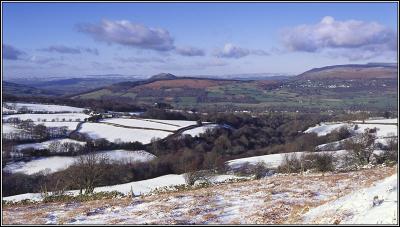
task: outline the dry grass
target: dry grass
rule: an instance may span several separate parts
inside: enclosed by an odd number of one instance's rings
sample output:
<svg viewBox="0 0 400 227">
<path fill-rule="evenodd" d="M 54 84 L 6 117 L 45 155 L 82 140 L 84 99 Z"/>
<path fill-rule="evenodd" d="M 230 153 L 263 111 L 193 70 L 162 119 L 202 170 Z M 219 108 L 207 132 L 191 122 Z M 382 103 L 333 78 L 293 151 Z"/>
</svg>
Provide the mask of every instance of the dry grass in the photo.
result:
<svg viewBox="0 0 400 227">
<path fill-rule="evenodd" d="M 375 182 L 396 173 L 396 167 L 379 167 L 371 169 L 345 173 L 312 174 L 301 177 L 295 174 L 289 175 L 276 175 L 265 179 L 217 185 L 211 187 L 177 192 L 166 192 L 159 194 L 137 197 L 133 199 L 129 198 L 100 200 L 72 204 L 54 203 L 23 206 L 9 206 L 3 207 L 3 224 L 23 223 L 30 224 L 42 224 L 49 220 L 49 214 L 56 214 L 57 218 L 54 222 L 67 224 L 78 217 L 83 217 L 90 221 L 102 220 L 106 223 L 115 224 L 138 224 L 142 223 L 155 224 L 203 223 L 232 224 L 238 223 L 245 224 L 284 224 L 299 223 L 303 213 L 312 208 L 337 198 L 354 190 L 370 186 Z M 87 216 L 88 213 L 100 208 L 102 212 Z M 115 216 L 108 217 L 115 209 L 119 209 Z M 319 198 L 320 192 L 324 195 L 323 199 Z"/>
</svg>

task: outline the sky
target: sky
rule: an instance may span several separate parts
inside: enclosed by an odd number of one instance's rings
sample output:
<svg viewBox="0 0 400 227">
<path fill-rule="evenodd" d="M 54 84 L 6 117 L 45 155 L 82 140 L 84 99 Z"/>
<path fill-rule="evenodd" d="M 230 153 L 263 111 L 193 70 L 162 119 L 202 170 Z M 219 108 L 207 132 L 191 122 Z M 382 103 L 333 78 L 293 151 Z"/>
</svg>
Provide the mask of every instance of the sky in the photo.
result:
<svg viewBox="0 0 400 227">
<path fill-rule="evenodd" d="M 397 3 L 132 3 L 6 3 L 2 2 L 2 44 L 3 78 L 40 77 L 66 77 L 86 75 L 115 74 L 149 76 L 163 72 L 179 75 L 220 75 L 256 73 L 299 74 L 312 68 L 340 64 L 362 64 L 370 62 L 397 62 L 397 7 Z"/>
</svg>

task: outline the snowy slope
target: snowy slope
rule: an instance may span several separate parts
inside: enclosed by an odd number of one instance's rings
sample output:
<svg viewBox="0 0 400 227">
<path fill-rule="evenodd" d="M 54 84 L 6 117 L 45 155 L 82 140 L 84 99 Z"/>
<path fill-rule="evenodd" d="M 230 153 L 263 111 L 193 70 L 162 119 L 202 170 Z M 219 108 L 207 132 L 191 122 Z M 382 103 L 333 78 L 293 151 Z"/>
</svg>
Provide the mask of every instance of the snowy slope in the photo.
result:
<svg viewBox="0 0 400 227">
<path fill-rule="evenodd" d="M 295 174 L 277 174 L 263 179 L 216 185 L 192 190 L 182 190 L 165 193 L 151 193 L 140 197 L 104 199 L 92 201 L 72 203 L 68 202 L 46 203 L 27 205 L 3 206 L 3 223 L 10 224 L 32 223 L 63 224 L 197 224 L 293 224 L 303 221 L 301 217 L 311 208 L 317 207 L 323 204 L 369 186 L 373 183 L 393 175 L 396 171 L 395 167 L 380 167 L 343 173 L 318 173 L 301 175 Z M 119 190 L 129 193 L 131 186 L 134 193 L 142 190 L 150 192 L 150 188 L 160 185 L 167 186 L 168 182 L 182 183 L 180 175 L 167 175 L 155 179 L 115 186 Z M 36 198 L 40 200 L 40 194 L 26 194 L 2 198 L 6 200 L 19 200 L 23 198 Z M 111 188 L 104 188 L 101 190 L 111 190 Z"/>
<path fill-rule="evenodd" d="M 175 174 L 166 175 L 150 179 L 109 186 L 97 187 L 94 190 L 94 192 L 106 192 L 117 191 L 126 195 L 130 195 L 132 191 L 136 195 L 142 195 L 150 193 L 155 190 L 160 188 L 176 186 L 185 184 L 183 174 L 179 175 Z M 10 201 L 17 202 L 25 199 L 29 199 L 33 201 L 41 201 L 42 199 L 40 193 L 27 193 L 13 196 L 3 197 L 3 201 Z M 214 183 L 224 182 L 231 179 L 235 179 L 246 178 L 232 175 L 217 175 L 210 181 Z M 76 190 L 66 191 L 66 194 L 73 195 L 78 195 L 80 191 Z"/>
<path fill-rule="evenodd" d="M 21 161 L 7 164 L 4 170 L 10 171 L 14 173 L 18 172 L 30 175 L 43 171 L 47 170 L 52 173 L 63 170 L 67 168 L 74 163 L 77 157 L 69 157 L 53 156 L 51 157 L 43 157 L 32 160 L 27 162 Z M 107 155 L 111 161 L 135 162 L 137 161 L 142 162 L 146 162 L 151 160 L 155 158 L 155 156 L 147 152 L 143 151 L 112 150 L 108 151 L 97 152 Z"/>
<path fill-rule="evenodd" d="M 398 123 L 398 119 L 396 118 L 392 118 L 394 119 L 369 119 L 364 121 L 364 123 L 379 123 L 392 124 L 396 124 Z M 358 123 L 362 123 L 362 121 L 354 121 L 352 122 Z"/>
<path fill-rule="evenodd" d="M 119 127 L 98 123 L 84 123 L 81 128 L 79 132 L 83 133 L 87 133 L 91 138 L 95 139 L 102 138 L 106 139 L 111 142 L 113 142 L 119 138 L 122 142 L 133 142 L 137 141 L 145 144 L 150 143 L 152 138 L 164 138 L 172 133 L 164 131 L 151 130 L 139 129 L 134 129 Z"/>
<path fill-rule="evenodd" d="M 21 161 L 17 162 L 9 163 L 5 166 L 3 170 L 13 172 L 11 173 L 15 173 L 17 172 L 26 174 L 30 175 L 43 171 L 48 171 L 52 173 L 55 172 L 63 170 L 67 168 L 71 165 L 72 165 L 76 158 L 72 157 L 66 157 L 54 156 L 52 157 L 43 157 L 32 160 L 27 162 Z"/>
<path fill-rule="evenodd" d="M 17 112 L 16 110 L 12 110 L 7 108 L 3 106 L 2 107 L 2 113 L 5 114 L 13 114 Z"/>
<path fill-rule="evenodd" d="M 15 127 L 11 126 L 13 125 L 8 124 L 4 123 L 6 124 L 2 124 L 2 133 L 15 133 L 20 131 L 22 130 Z"/>
<path fill-rule="evenodd" d="M 266 155 L 250 157 L 246 158 L 234 159 L 226 162 L 232 169 L 238 168 L 246 163 L 251 164 L 253 165 L 259 163 L 257 162 L 262 162 L 266 164 L 268 168 L 276 168 L 283 162 L 285 155 L 290 154 L 294 154 L 298 157 L 299 157 L 303 154 L 309 153 L 311 152 L 294 152 L 292 153 L 283 153 Z M 328 151 L 318 152 L 321 153 L 331 153 L 335 155 L 333 156 L 339 156 L 344 154 L 348 152 L 345 150 L 339 150 L 337 151 Z"/>
<path fill-rule="evenodd" d="M 211 124 L 209 125 L 208 125 L 197 127 L 196 128 L 184 131 L 183 134 L 187 134 L 192 136 L 193 137 L 198 136 L 203 133 L 205 133 L 207 129 L 213 129 L 219 126 L 216 124 Z"/>
<path fill-rule="evenodd" d="M 101 122 L 105 122 L 112 123 L 116 124 L 133 127 L 151 128 L 154 129 L 161 129 L 174 131 L 182 127 L 166 124 L 150 121 L 148 121 L 140 119 L 131 119 L 117 118 L 113 118 L 111 119 L 106 119 Z"/>
<path fill-rule="evenodd" d="M 303 132 L 308 133 L 315 133 L 319 136 L 323 136 L 329 133 L 342 127 L 348 125 L 344 123 L 328 124 L 324 123 L 320 123 L 322 124 L 310 128 Z"/>
<path fill-rule="evenodd" d="M 90 116 L 82 113 L 61 113 L 57 114 L 19 114 L 3 116 L 3 119 L 6 120 L 10 118 L 18 118 L 21 120 L 25 120 L 30 119 L 35 122 L 43 122 L 44 118 L 47 121 L 53 121 L 51 120 L 59 121 L 61 122 L 63 118 L 66 121 L 72 120 L 70 121 L 77 121 L 79 118 L 79 121 L 84 121 L 84 119 L 89 117 Z"/>
<path fill-rule="evenodd" d="M 345 123 L 320 123 L 320 124 L 313 127 L 308 128 L 305 132 L 306 133 L 317 133 L 318 136 L 323 136 L 335 130 L 337 130 L 342 127 L 346 127 L 351 131 L 357 134 L 363 133 L 366 128 L 370 129 L 377 128 L 377 137 L 381 138 L 393 135 L 397 136 L 398 127 L 397 125 L 377 124 L 365 124 L 349 123 L 351 124 Z M 354 129 L 355 125 L 357 125 L 359 129 L 355 130 Z"/>
<path fill-rule="evenodd" d="M 29 103 L 6 103 L 7 105 L 12 106 L 15 104 L 17 110 L 23 107 L 25 107 L 29 110 L 31 111 L 44 112 L 51 112 L 55 113 L 60 112 L 74 112 L 79 113 L 77 112 L 82 112 L 86 109 L 83 108 L 80 108 L 68 106 L 58 105 L 35 104 Z"/>
<path fill-rule="evenodd" d="M 38 143 L 20 144 L 15 147 L 18 151 L 23 149 L 32 148 L 39 150 L 42 149 L 47 149 L 51 143 L 55 142 L 59 142 L 62 144 L 67 142 L 70 143 L 76 143 L 82 145 L 82 146 L 86 144 L 85 142 L 82 142 L 70 139 L 55 139 L 53 140 L 49 140 L 44 142 Z"/>
<path fill-rule="evenodd" d="M 310 210 L 309 212 L 304 215 L 303 223 L 333 224 L 335 221 L 341 224 L 394 224 L 398 223 L 398 189 L 397 184 L 398 178 L 397 173 L 381 181 L 370 187 L 359 190 L 348 195 Z M 378 195 L 378 199 L 384 201 L 379 205 L 373 207 L 373 198 Z"/>
<path fill-rule="evenodd" d="M 143 119 L 146 120 L 152 121 L 154 122 L 158 122 L 162 123 L 169 124 L 177 126 L 181 128 L 183 127 L 187 127 L 191 125 L 195 125 L 198 123 L 195 121 L 177 120 L 167 120 L 151 119 Z"/>
<path fill-rule="evenodd" d="M 363 133 L 365 129 L 372 129 L 376 127 L 377 129 L 377 131 L 376 136 L 379 138 L 386 137 L 392 135 L 397 136 L 397 132 L 398 128 L 396 125 L 392 125 L 374 124 L 358 124 L 359 129 L 354 132 L 359 133 Z"/>
<path fill-rule="evenodd" d="M 53 122 L 49 121 L 51 122 L 35 122 L 35 124 L 42 124 L 47 127 L 67 127 L 67 130 L 72 131 L 76 129 L 79 122 Z"/>
</svg>

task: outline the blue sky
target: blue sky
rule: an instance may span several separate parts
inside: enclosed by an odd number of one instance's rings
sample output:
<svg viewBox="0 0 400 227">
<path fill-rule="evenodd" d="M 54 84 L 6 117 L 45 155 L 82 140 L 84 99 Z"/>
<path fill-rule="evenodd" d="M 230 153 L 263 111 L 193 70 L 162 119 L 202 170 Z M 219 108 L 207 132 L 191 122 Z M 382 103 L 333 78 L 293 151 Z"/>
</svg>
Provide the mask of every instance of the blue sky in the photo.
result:
<svg viewBox="0 0 400 227">
<path fill-rule="evenodd" d="M 29 76 L 57 76 L 61 77 L 94 74 L 152 75 L 161 72 L 169 72 L 178 75 L 207 75 L 253 73 L 281 73 L 298 74 L 311 68 L 337 64 L 380 62 L 397 62 L 397 3 L 391 3 L 163 3 L 3 3 L 3 70 L 5 78 Z"/>
</svg>

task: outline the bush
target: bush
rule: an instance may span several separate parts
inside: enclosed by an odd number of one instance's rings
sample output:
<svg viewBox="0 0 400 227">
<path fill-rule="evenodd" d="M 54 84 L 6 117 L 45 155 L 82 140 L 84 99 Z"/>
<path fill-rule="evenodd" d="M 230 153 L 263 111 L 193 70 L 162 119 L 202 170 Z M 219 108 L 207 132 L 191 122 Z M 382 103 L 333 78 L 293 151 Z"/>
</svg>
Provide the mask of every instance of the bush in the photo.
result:
<svg viewBox="0 0 400 227">
<path fill-rule="evenodd" d="M 300 159 L 299 159 L 295 153 L 289 153 L 285 154 L 282 162 L 280 166 L 278 166 L 278 172 L 283 173 L 295 173 L 300 172 L 302 168 L 302 164 Z"/>
<path fill-rule="evenodd" d="M 211 176 L 211 175 L 209 171 L 201 170 L 203 171 L 194 171 L 188 172 L 184 174 L 184 177 L 186 184 L 191 186 L 195 184 L 196 181 L 202 181 L 208 183 L 210 182 Z"/>
<path fill-rule="evenodd" d="M 45 203 L 54 202 L 81 202 L 95 200 L 109 199 L 112 198 L 122 197 L 125 195 L 117 191 L 112 191 L 110 192 L 100 192 L 89 194 L 80 194 L 76 196 L 61 194 L 63 195 L 50 195 L 43 198 L 43 202 Z"/>
<path fill-rule="evenodd" d="M 260 179 L 264 177 L 270 172 L 269 168 L 267 168 L 267 165 L 263 162 L 258 162 L 251 168 L 251 172 L 254 174 L 255 178 L 256 179 Z"/>
<path fill-rule="evenodd" d="M 320 172 L 323 172 L 332 171 L 335 169 L 334 166 L 334 158 L 332 154 L 330 153 L 324 152 L 320 152 L 322 153 L 312 153 L 306 154 L 301 157 L 301 162 L 303 162 L 303 168 L 306 170 L 310 169 L 314 169 Z"/>
</svg>

